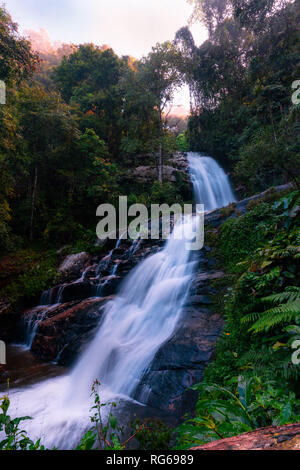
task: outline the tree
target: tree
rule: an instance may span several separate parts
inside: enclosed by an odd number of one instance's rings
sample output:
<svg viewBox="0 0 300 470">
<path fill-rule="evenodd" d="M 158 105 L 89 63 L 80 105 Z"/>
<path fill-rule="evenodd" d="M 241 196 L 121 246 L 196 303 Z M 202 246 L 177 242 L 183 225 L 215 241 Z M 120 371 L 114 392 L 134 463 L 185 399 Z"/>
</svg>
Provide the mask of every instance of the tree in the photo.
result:
<svg viewBox="0 0 300 470">
<path fill-rule="evenodd" d="M 18 32 L 18 25 L 12 21 L 11 17 L 4 7 L 0 7 L 0 55 L 1 59 L 0 64 L 0 79 L 6 81 L 13 79 L 19 80 L 30 77 L 38 65 L 38 55 L 32 52 L 30 42 L 21 37 Z"/>
<path fill-rule="evenodd" d="M 38 218 L 41 226 L 48 215 L 43 212 L 46 206 L 53 207 L 55 201 L 60 200 L 60 191 L 66 192 L 65 184 L 62 188 L 59 183 L 59 171 L 70 156 L 71 146 L 78 132 L 74 119 L 71 115 L 69 106 L 62 102 L 59 94 L 54 91 L 50 93 L 38 86 L 25 84 L 16 95 L 16 105 L 15 112 L 18 117 L 18 132 L 22 135 L 23 145 L 22 152 L 19 157 L 22 177 L 18 175 L 17 189 L 23 196 L 23 200 L 16 209 L 20 215 L 20 219 L 29 233 L 30 240 L 34 238 L 35 222 Z"/>
<path fill-rule="evenodd" d="M 175 89 L 182 84 L 182 76 L 179 69 L 181 59 L 181 55 L 175 45 L 169 42 L 156 45 L 148 55 L 147 57 L 142 60 L 139 77 L 144 86 L 145 91 L 151 96 L 157 113 L 158 125 L 158 159 L 157 163 L 158 179 L 161 183 L 163 180 L 163 142 L 164 116 L 167 106 L 171 103 Z"/>
<path fill-rule="evenodd" d="M 226 20 L 224 19 L 231 17 L 232 11 L 232 5 L 230 0 L 188 0 L 188 2 L 194 6 L 194 9 L 191 17 L 189 22 L 199 21 L 203 22 L 207 28 L 210 39 L 216 29 Z"/>
<path fill-rule="evenodd" d="M 126 161 L 136 164 L 136 156 L 141 155 L 152 155 L 155 151 L 155 143 L 149 136 L 156 135 L 157 123 L 157 114 L 155 110 L 155 103 L 153 95 L 149 93 L 145 93 L 145 87 L 143 71 L 143 66 L 141 62 L 130 57 L 123 57 L 123 66 L 119 84 L 119 88 L 122 99 L 122 110 L 120 124 L 122 131 L 122 135 L 120 145 L 120 152 Z"/>
<path fill-rule="evenodd" d="M 251 29 L 257 34 L 261 33 L 263 31 L 265 32 L 267 28 L 270 23 L 270 19 L 278 10 L 282 10 L 282 9 L 291 2 L 288 0 L 232 0 L 234 15 L 239 21 L 241 25 Z"/>
<path fill-rule="evenodd" d="M 117 158 L 119 149 L 121 132 L 119 125 L 122 109 L 122 97 L 118 86 L 121 74 L 122 66 L 122 62 L 112 50 L 106 46 L 100 47 L 91 44 L 79 45 L 76 51 L 68 57 L 64 57 L 61 64 L 53 71 L 53 79 L 58 88 L 62 93 L 63 98 L 70 104 L 77 105 L 81 113 L 79 127 L 83 131 L 87 128 L 93 128 L 99 137 L 107 143 L 110 153 Z"/>
</svg>

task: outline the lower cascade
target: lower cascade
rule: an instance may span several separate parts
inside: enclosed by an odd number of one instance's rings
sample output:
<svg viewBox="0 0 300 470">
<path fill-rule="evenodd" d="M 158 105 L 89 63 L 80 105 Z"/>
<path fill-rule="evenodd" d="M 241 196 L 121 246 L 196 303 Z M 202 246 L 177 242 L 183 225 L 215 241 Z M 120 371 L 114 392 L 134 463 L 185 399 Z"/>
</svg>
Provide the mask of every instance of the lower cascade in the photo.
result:
<svg viewBox="0 0 300 470">
<path fill-rule="evenodd" d="M 15 415 L 29 415 L 34 419 L 25 426 L 32 438 L 42 436 L 42 441 L 47 447 L 55 446 L 66 449 L 76 446 L 88 424 L 91 385 L 97 378 L 101 383 L 101 397 L 105 401 L 121 397 L 131 400 L 143 374 L 147 370 L 160 346 L 168 340 L 175 330 L 188 294 L 189 285 L 196 268 L 196 253 L 186 249 L 186 239 L 176 237 L 177 231 L 184 229 L 184 234 L 193 233 L 194 220 L 187 217 L 175 225 L 172 235 L 161 251 L 145 259 L 124 280 L 117 296 L 107 304 L 104 316 L 93 339 L 68 375 L 45 381 L 22 390 L 13 390 L 11 402 Z M 225 206 L 235 201 L 228 177 L 214 159 L 189 152 L 188 157 L 196 202 L 204 204 L 205 212 Z M 143 395 L 143 402 L 147 404 L 147 397 Z"/>
</svg>

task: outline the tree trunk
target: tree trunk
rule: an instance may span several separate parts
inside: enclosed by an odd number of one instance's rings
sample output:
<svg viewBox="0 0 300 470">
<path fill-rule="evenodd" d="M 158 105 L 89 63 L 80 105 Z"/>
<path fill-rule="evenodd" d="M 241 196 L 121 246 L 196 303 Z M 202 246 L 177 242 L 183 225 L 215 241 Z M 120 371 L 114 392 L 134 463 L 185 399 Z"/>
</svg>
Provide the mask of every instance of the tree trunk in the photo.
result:
<svg viewBox="0 0 300 470">
<path fill-rule="evenodd" d="M 35 172 L 33 189 L 32 196 L 31 210 L 30 229 L 30 241 L 34 240 L 33 239 L 33 228 L 34 216 L 35 204 L 37 188 L 38 173 L 37 168 L 37 164 L 35 167 Z"/>
<path fill-rule="evenodd" d="M 161 184 L 163 181 L 163 157 L 162 138 L 162 113 L 160 107 L 159 110 L 159 145 L 158 164 L 158 179 Z"/>
<path fill-rule="evenodd" d="M 268 427 L 255 430 L 254 431 L 237 436 L 219 440 L 197 447 L 190 449 L 193 450 L 200 450 L 205 451 L 210 450 L 214 451 L 219 450 L 279 450 L 300 450 L 300 423 L 276 427 Z"/>
</svg>

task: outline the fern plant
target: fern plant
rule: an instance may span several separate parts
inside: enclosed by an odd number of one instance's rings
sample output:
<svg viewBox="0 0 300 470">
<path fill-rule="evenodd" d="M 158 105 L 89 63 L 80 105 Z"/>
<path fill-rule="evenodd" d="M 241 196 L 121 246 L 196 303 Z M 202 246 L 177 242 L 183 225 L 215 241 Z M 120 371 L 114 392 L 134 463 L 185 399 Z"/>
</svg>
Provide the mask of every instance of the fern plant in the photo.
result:
<svg viewBox="0 0 300 470">
<path fill-rule="evenodd" d="M 264 302 L 277 305 L 261 313 L 252 313 L 242 318 L 242 322 L 245 323 L 254 321 L 254 323 L 249 330 L 250 332 L 259 333 L 264 331 L 268 331 L 276 326 L 285 324 L 294 320 L 300 315 L 300 287 L 291 286 L 286 288 L 284 292 L 271 295 L 262 299 Z"/>
</svg>

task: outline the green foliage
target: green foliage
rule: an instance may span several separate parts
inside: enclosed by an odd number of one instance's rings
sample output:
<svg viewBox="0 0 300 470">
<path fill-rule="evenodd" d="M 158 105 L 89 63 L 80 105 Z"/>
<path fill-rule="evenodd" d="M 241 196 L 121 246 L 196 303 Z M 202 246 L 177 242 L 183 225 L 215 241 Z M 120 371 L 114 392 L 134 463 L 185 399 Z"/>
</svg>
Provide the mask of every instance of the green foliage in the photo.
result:
<svg viewBox="0 0 300 470">
<path fill-rule="evenodd" d="M 58 276 L 56 267 L 57 261 L 57 255 L 55 250 L 46 251 L 36 250 L 23 250 L 13 253 L 11 253 L 0 260 L 0 299 L 11 304 L 13 308 L 22 300 L 26 302 L 31 299 L 39 296 L 41 292 L 58 282 Z"/>
<path fill-rule="evenodd" d="M 264 226 L 263 236 L 256 239 L 257 247 L 243 220 L 245 216 L 241 219 L 240 232 L 227 232 L 228 249 L 223 258 L 226 263 L 226 267 L 237 276 L 234 289 L 228 291 L 225 303 L 226 330 L 218 346 L 219 353 L 215 370 L 221 369 L 223 377 L 228 378 L 234 369 L 237 374 L 246 369 L 249 373 L 258 366 L 259 372 L 271 377 L 277 376 L 294 377 L 298 375 L 298 370 L 291 362 L 291 348 L 288 342 L 288 332 L 284 330 L 299 313 L 295 304 L 298 278 L 297 273 L 299 269 L 299 214 L 297 209 L 299 202 L 299 192 L 292 192 L 270 206 L 261 222 Z M 251 334 L 249 327 L 245 320 L 253 322 L 258 321 L 259 330 L 268 328 L 263 337 Z M 266 307 L 265 298 L 271 298 L 283 302 L 285 298 L 287 302 L 264 314 Z M 249 212 L 248 215 L 261 212 L 265 206 L 264 202 Z M 208 374 L 214 381 L 217 374 L 209 366 Z M 246 235 L 243 242 L 252 248 L 248 251 L 239 241 Z M 235 265 L 230 260 L 231 256 L 239 264 Z M 288 299 L 293 302 L 289 310 Z M 224 243 L 221 235 L 220 246 Z M 269 331 L 270 326 L 275 327 Z"/>
<path fill-rule="evenodd" d="M 251 254 L 257 247 L 260 243 L 264 242 L 268 225 L 273 221 L 275 221 L 275 215 L 270 209 L 270 205 L 266 203 L 261 203 L 243 216 L 238 218 L 231 218 L 224 223 L 221 227 L 219 233 L 217 250 L 223 266 L 232 268 L 239 271 L 243 270 L 243 265 L 238 265 L 246 256 Z"/>
<path fill-rule="evenodd" d="M 173 430 L 168 426 L 158 419 L 154 419 L 150 418 L 142 422 L 139 419 L 131 423 L 131 430 L 132 434 L 139 445 L 139 450 L 161 450 L 168 450 L 170 447 L 170 442 L 173 434 Z"/>
<path fill-rule="evenodd" d="M 3 8 L 1 8 L 2 21 L 0 30 L 3 56 L 7 55 L 6 47 L 11 46 L 11 58 L 6 61 L 11 68 L 10 75 L 14 78 L 18 70 L 13 60 L 19 61 L 18 53 L 25 55 L 18 69 L 20 81 L 11 80 L 7 85 L 7 106 L 0 106 L 0 124 L 1 128 L 0 155 L 0 253 L 12 251 L 36 241 L 49 245 L 73 244 L 84 236 L 84 231 L 95 230 L 96 220 L 95 216 L 96 208 L 103 203 L 117 204 L 118 195 L 131 193 L 135 197 L 149 201 L 149 187 L 135 181 L 134 186 L 126 180 L 125 172 L 137 164 L 137 157 L 143 155 L 150 165 L 154 164 L 159 148 L 166 157 L 177 148 L 175 135 L 165 123 L 159 122 L 157 106 L 162 104 L 160 118 L 164 107 L 170 100 L 175 86 L 181 79 L 177 64 L 181 55 L 172 43 L 157 45 L 146 60 L 138 61 L 130 57 L 119 58 L 108 46 L 99 47 L 89 44 L 62 48 L 61 64 L 56 57 L 45 78 L 45 69 L 31 81 L 25 80 L 33 71 L 35 58 L 30 51 L 30 44 L 18 36 L 17 27 Z M 162 68 L 156 72 L 156 64 L 161 64 Z M 160 86 L 158 95 L 155 83 Z"/>
<path fill-rule="evenodd" d="M 300 288 L 296 287 L 287 287 L 285 291 L 281 293 L 272 295 L 262 299 L 262 302 L 279 304 L 279 306 L 269 309 L 264 312 L 256 314 L 252 314 L 242 319 L 244 322 L 256 320 L 249 330 L 257 333 L 267 331 L 275 327 L 297 319 L 300 315 Z"/>
<path fill-rule="evenodd" d="M 291 191 L 283 197 L 277 196 L 279 200 L 267 203 L 260 201 L 255 205 L 242 217 L 225 222 L 219 229 L 214 241 L 220 261 L 232 278 L 232 286 L 227 289 L 222 306 L 225 319 L 225 329 L 217 344 L 215 360 L 206 368 L 204 383 L 193 388 L 200 393 L 194 417 L 187 419 L 177 430 L 177 447 L 186 448 L 213 440 L 231 436 L 263 426 L 284 424 L 299 421 L 299 367 L 292 360 L 294 342 L 300 338 L 299 285 L 299 191 Z"/>
<path fill-rule="evenodd" d="M 6 81 L 16 79 L 20 80 L 31 76 L 38 63 L 38 56 L 32 52 L 30 43 L 24 38 L 20 37 L 18 30 L 18 25 L 12 21 L 12 19 L 2 4 L 0 7 L 0 36 L 1 52 L 0 75 L 0 79 Z"/>
<path fill-rule="evenodd" d="M 177 188 L 171 183 L 161 183 L 157 181 L 152 185 L 150 194 L 149 203 L 154 204 L 160 204 L 165 203 L 171 205 L 175 203 L 181 203 L 182 199 L 179 193 Z"/>
<path fill-rule="evenodd" d="M 91 429 L 86 432 L 76 450 L 90 450 L 94 449 L 103 450 L 125 450 L 129 443 L 134 439 L 138 442 L 143 450 L 149 449 L 153 450 L 157 449 L 162 450 L 167 449 L 172 435 L 172 430 L 158 420 L 153 419 L 149 419 L 143 422 L 137 420 L 131 423 L 132 435 L 123 442 L 122 437 L 125 429 L 119 425 L 116 417 L 112 411 L 117 407 L 117 403 L 113 402 L 107 403 L 102 403 L 99 392 L 100 384 L 97 379 L 92 386 L 92 394 L 94 398 L 94 404 L 91 409 L 91 415 L 90 420 L 93 425 Z"/>
<path fill-rule="evenodd" d="M 99 450 L 123 450 L 125 446 L 120 440 L 123 432 L 123 428 L 119 426 L 116 418 L 112 411 L 118 405 L 114 402 L 106 403 L 101 402 L 99 391 L 100 384 L 97 379 L 92 386 L 92 394 L 94 398 L 94 404 L 91 409 L 92 414 L 90 418 L 91 422 L 93 425 L 91 429 L 85 434 L 76 450 L 91 450 L 95 447 Z M 108 408 L 110 410 L 105 413 Z M 104 412 L 106 416 L 102 416 Z"/>
<path fill-rule="evenodd" d="M 187 420 L 176 429 L 177 440 L 176 449 L 186 449 L 192 446 L 204 444 L 216 440 L 230 437 L 262 427 L 271 425 L 275 426 L 298 422 L 300 418 L 300 401 L 293 392 L 288 391 L 271 380 L 266 381 L 260 377 L 254 376 L 247 379 L 241 376 L 231 379 L 226 387 L 211 383 L 201 383 L 191 388 L 200 393 L 196 407 L 196 417 Z"/>
<path fill-rule="evenodd" d="M 9 397 L 5 396 L 0 399 L 0 407 L 1 411 L 0 418 L 0 432 L 4 432 L 5 437 L 0 443 L 0 450 L 12 451 L 21 450 L 23 451 L 28 450 L 32 451 L 41 450 L 45 450 L 44 446 L 41 445 L 40 440 L 34 442 L 30 439 L 25 431 L 21 429 L 20 424 L 24 421 L 32 419 L 28 417 L 16 418 L 12 419 L 7 413 L 10 405 Z"/>
<path fill-rule="evenodd" d="M 186 134 L 182 133 L 183 134 L 179 134 L 176 139 L 176 142 L 178 150 L 182 152 L 187 152 L 189 149 L 189 147 Z"/>
<path fill-rule="evenodd" d="M 299 50 L 300 37 L 299 32 L 300 8 L 299 3 L 288 0 L 248 1 L 232 0 L 190 0 L 194 5 L 193 20 L 202 22 L 208 30 L 209 39 L 197 48 L 190 33 L 185 27 L 178 31 L 176 38 L 183 52 L 183 71 L 193 93 L 194 110 L 188 124 L 188 138 L 191 149 L 209 153 L 218 159 L 228 168 L 233 169 L 235 183 L 244 196 L 250 195 L 273 185 L 294 181 L 299 186 L 300 169 L 299 156 L 299 105 L 293 105 L 291 98 L 293 81 L 298 80 L 300 71 Z"/>
</svg>

